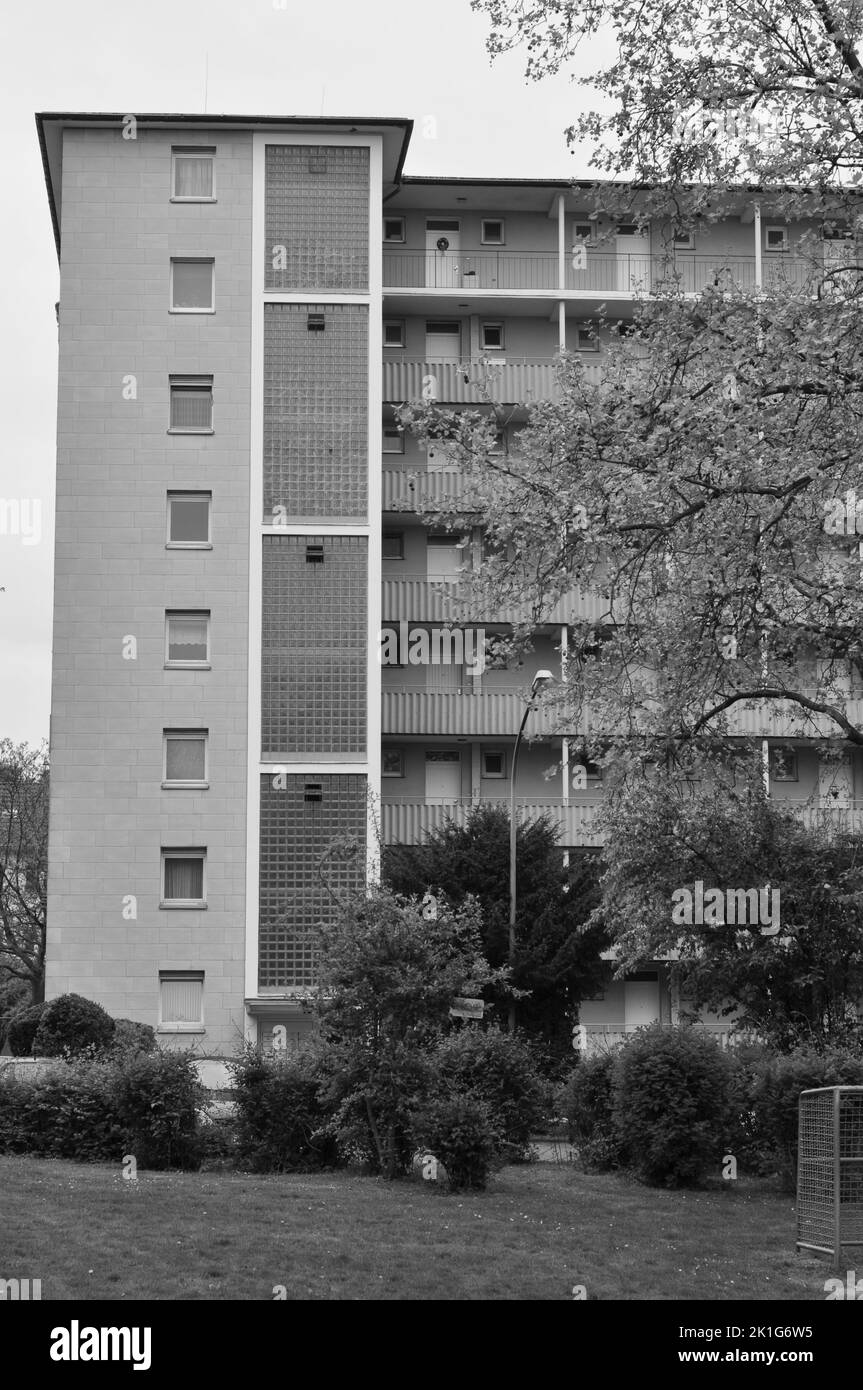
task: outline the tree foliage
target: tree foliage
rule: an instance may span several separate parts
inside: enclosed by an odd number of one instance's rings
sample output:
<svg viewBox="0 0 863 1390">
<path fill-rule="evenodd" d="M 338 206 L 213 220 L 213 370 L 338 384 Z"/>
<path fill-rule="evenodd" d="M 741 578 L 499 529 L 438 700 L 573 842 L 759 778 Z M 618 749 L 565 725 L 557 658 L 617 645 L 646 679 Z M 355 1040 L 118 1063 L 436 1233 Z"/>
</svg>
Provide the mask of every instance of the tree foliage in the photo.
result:
<svg viewBox="0 0 863 1390">
<path fill-rule="evenodd" d="M 0 739 L 0 967 L 5 975 L 24 980 L 29 985 L 33 1001 L 43 998 L 47 892 L 48 770 L 47 750 L 35 750 Z"/>
</svg>

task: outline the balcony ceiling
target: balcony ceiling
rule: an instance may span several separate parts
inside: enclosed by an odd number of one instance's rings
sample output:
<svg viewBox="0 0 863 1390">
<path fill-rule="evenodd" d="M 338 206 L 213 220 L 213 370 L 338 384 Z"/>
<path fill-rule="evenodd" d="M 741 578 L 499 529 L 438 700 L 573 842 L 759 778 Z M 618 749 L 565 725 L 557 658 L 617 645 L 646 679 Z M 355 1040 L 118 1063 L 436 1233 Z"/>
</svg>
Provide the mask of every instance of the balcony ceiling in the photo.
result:
<svg viewBox="0 0 863 1390">
<path fill-rule="evenodd" d="M 389 289 L 384 288 L 384 312 L 440 318 L 442 314 L 459 318 L 473 314 L 488 317 L 507 317 L 544 318 L 557 325 L 559 300 L 554 291 L 501 292 L 496 297 L 473 292 L 466 293 L 458 288 L 432 291 L 399 288 Z M 607 293 L 592 299 L 586 296 L 566 301 L 566 316 L 575 320 L 597 315 L 610 298 Z M 633 307 L 632 296 L 615 305 L 614 317 L 631 317 Z M 397 349 L 390 349 L 390 355 L 395 359 Z"/>
</svg>

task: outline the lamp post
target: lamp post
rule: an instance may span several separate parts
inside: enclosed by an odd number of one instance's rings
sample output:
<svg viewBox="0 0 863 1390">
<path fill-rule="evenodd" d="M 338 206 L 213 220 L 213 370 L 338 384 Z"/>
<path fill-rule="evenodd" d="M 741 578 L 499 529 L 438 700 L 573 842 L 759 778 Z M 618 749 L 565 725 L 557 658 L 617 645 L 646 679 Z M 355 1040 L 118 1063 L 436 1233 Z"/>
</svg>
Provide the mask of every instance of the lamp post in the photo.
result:
<svg viewBox="0 0 863 1390">
<path fill-rule="evenodd" d="M 509 962 L 511 967 L 514 963 L 516 948 L 516 839 L 517 833 L 515 792 L 518 755 L 522 737 L 528 717 L 534 706 L 537 694 L 541 686 L 554 679 L 550 671 L 544 669 L 537 672 L 532 683 L 530 696 L 523 715 L 513 750 L 510 784 L 510 860 L 509 901 Z M 508 1024 L 510 1032 L 515 1030 L 515 1002 L 510 1004 Z"/>
</svg>

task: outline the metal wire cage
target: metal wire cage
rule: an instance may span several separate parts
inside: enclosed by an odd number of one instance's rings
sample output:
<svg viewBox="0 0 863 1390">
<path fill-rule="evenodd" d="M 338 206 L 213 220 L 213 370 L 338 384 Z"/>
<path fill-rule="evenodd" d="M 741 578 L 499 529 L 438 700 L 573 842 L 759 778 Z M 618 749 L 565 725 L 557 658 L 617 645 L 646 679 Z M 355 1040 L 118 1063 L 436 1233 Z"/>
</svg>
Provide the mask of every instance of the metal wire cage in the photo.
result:
<svg viewBox="0 0 863 1390">
<path fill-rule="evenodd" d="M 838 1086 L 801 1092 L 799 1106 L 796 1250 L 807 1249 L 832 1256 L 835 1267 L 840 1266 L 843 1247 L 863 1247 L 863 1086 Z"/>
</svg>

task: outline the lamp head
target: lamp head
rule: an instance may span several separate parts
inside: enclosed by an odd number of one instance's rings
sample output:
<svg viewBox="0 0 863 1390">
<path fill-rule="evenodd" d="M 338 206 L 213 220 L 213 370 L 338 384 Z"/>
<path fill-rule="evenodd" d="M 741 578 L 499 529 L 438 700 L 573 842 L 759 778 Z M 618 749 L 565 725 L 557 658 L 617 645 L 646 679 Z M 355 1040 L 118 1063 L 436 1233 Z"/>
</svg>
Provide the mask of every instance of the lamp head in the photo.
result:
<svg viewBox="0 0 863 1390">
<path fill-rule="evenodd" d="M 552 672 L 546 669 L 542 669 L 537 672 L 532 683 L 532 692 L 534 693 L 543 685 L 554 680 Z"/>
</svg>

